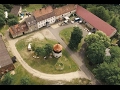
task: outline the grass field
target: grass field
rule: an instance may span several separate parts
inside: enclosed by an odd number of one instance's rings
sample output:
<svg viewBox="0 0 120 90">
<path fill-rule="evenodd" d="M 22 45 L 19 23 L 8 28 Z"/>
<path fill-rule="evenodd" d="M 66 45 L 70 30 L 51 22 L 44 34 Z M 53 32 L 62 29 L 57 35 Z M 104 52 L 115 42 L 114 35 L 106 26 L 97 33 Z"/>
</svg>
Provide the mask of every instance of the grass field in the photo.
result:
<svg viewBox="0 0 120 90">
<path fill-rule="evenodd" d="M 59 34 L 63 41 L 64 41 L 68 46 L 69 42 L 71 35 L 72 30 L 73 32 L 73 27 L 68 27 L 70 28 L 63 29 L 62 32 L 61 30 Z M 79 51 L 84 41 L 83 37 L 80 43 L 79 43 L 77 51 Z"/>
<path fill-rule="evenodd" d="M 41 55 L 39 59 L 37 59 L 33 58 L 34 52 L 29 52 L 27 49 L 28 42 L 26 42 L 26 39 L 28 38 L 24 39 L 23 39 L 17 42 L 16 45 L 17 49 L 24 60 L 32 67 L 33 67 L 33 68 L 45 73 L 51 73 L 56 74 L 65 73 L 72 72 L 78 70 L 78 67 L 76 63 L 75 65 L 75 63 L 67 52 L 63 49 L 62 53 L 62 57 L 58 58 L 53 58 L 55 57 L 49 58 L 48 57 L 45 61 L 44 59 Z M 35 46 L 38 47 L 38 46 L 41 47 L 48 43 L 52 45 L 56 44 L 57 43 L 59 42 L 47 39 L 41 40 L 37 39 L 33 39 L 31 42 L 33 45 L 35 42 Z M 64 64 L 64 69 L 60 71 L 56 70 L 55 65 L 57 63 L 58 63 L 61 62 Z"/>
<path fill-rule="evenodd" d="M 57 85 L 55 84 L 59 85 L 57 84 L 70 85 L 86 85 L 90 84 L 90 81 L 88 79 L 82 78 L 77 78 L 70 81 L 71 82 L 66 81 L 58 80 L 60 81 L 47 80 L 38 78 L 34 76 L 29 73 L 23 68 L 19 62 L 17 62 L 14 64 L 15 68 L 15 73 L 16 74 L 12 75 L 13 79 L 11 84 L 9 85 L 21 85 L 20 81 L 21 81 L 22 78 L 26 77 L 30 80 L 29 81 L 28 85 Z M 1 84 L 1 79 L 0 81 L 0 86 Z"/>
<path fill-rule="evenodd" d="M 0 27 L 0 33 L 2 33 L 4 35 L 6 31 L 7 29 L 8 31 L 9 26 L 8 25 L 4 25 L 1 29 Z"/>
<path fill-rule="evenodd" d="M 23 11 L 25 9 L 29 12 L 33 12 L 36 8 L 36 10 L 42 8 L 42 4 L 29 4 L 29 6 L 27 7 L 23 7 Z"/>
</svg>

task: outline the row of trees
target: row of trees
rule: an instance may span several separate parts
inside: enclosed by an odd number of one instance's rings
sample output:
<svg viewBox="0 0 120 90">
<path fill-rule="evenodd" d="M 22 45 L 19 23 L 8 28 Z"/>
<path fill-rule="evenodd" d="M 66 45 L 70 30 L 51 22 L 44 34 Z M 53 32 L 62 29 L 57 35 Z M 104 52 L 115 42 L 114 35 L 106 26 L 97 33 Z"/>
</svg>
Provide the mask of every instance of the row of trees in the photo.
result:
<svg viewBox="0 0 120 90">
<path fill-rule="evenodd" d="M 103 61 L 104 56 L 105 58 L 105 49 L 109 47 L 110 45 L 110 39 L 101 31 L 96 31 L 95 35 L 93 32 L 91 35 L 87 35 L 84 40 L 86 42 L 87 46 L 86 51 L 86 55 L 90 63 L 92 63 L 94 65 L 95 63 L 95 65 L 98 64 L 102 63 Z"/>
<path fill-rule="evenodd" d="M 49 5 L 53 7 L 54 9 L 65 5 L 67 4 L 43 4 L 43 7 L 45 7 Z"/>
<path fill-rule="evenodd" d="M 39 56 L 44 56 L 48 57 L 50 54 L 50 52 L 51 54 L 53 49 L 51 44 L 45 44 L 45 46 L 41 47 L 35 47 L 37 48 L 33 47 L 36 48 L 32 50 L 34 50 L 36 55 Z"/>
<path fill-rule="evenodd" d="M 103 83 L 111 85 L 120 85 L 120 62 L 119 64 L 120 60 L 120 48 L 117 46 L 111 46 L 110 42 L 112 41 L 103 33 L 104 32 L 98 31 L 94 34 L 94 33 L 90 35 L 87 35 L 85 39 L 83 40 L 87 43 L 86 54 L 87 58 L 92 64 L 93 65 L 95 66 L 93 70 L 93 73 L 96 75 L 94 76 L 103 82 Z M 110 56 L 106 56 L 105 54 L 105 50 L 106 48 L 110 48 Z"/>
<path fill-rule="evenodd" d="M 14 76 L 9 73 L 6 73 L 3 78 L 0 82 L 0 85 L 11 85 L 13 81 Z M 31 83 L 31 82 L 29 78 L 30 77 L 25 76 L 21 78 L 20 81 L 20 85 L 30 85 Z"/>
<path fill-rule="evenodd" d="M 98 65 L 97 68 L 94 68 L 93 71 L 95 74 L 96 78 L 97 78 L 106 84 L 111 85 L 120 85 L 120 48 L 117 46 L 112 46 L 110 49 L 111 56 L 107 57 L 102 64 Z"/>
</svg>

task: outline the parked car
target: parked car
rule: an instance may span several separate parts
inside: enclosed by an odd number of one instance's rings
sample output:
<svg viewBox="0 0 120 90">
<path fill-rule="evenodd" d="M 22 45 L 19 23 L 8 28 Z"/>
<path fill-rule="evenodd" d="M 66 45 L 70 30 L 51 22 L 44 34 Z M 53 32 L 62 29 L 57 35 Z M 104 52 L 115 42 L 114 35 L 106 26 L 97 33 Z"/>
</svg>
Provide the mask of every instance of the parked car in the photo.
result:
<svg viewBox="0 0 120 90">
<path fill-rule="evenodd" d="M 79 24 L 83 23 L 82 22 L 81 18 L 80 21 L 78 21 Z"/>
<path fill-rule="evenodd" d="M 81 24 L 82 23 L 82 19 L 80 18 L 75 18 L 74 21 L 80 23 Z"/>
<path fill-rule="evenodd" d="M 74 21 L 76 22 L 80 21 L 80 18 L 75 18 Z"/>
</svg>

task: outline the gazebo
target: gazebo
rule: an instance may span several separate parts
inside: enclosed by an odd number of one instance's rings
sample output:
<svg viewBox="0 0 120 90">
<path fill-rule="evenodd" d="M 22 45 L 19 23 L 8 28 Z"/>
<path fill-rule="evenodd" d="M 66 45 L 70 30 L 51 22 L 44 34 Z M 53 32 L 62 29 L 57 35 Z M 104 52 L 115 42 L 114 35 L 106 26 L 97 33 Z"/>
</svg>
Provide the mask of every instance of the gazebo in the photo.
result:
<svg viewBox="0 0 120 90">
<path fill-rule="evenodd" d="M 53 56 L 57 58 L 61 57 L 62 55 L 62 45 L 58 44 L 55 44 L 53 47 Z"/>
</svg>

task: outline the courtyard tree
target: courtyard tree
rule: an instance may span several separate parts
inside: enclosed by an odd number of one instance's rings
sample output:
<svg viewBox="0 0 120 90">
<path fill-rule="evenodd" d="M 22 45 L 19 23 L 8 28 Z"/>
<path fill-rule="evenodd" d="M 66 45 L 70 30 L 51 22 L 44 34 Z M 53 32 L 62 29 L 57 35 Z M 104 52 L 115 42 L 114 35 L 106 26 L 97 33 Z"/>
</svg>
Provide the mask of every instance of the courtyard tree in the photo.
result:
<svg viewBox="0 0 120 90">
<path fill-rule="evenodd" d="M 120 58 L 120 47 L 116 46 L 112 46 L 110 49 L 111 58 Z"/>
<path fill-rule="evenodd" d="M 1 81 L 1 84 L 4 85 L 10 85 L 11 84 L 13 79 L 12 75 L 9 74 L 11 73 L 6 73 Z"/>
<path fill-rule="evenodd" d="M 36 55 L 39 56 L 44 56 L 45 55 L 45 51 L 43 47 L 36 47 L 35 52 Z"/>
<path fill-rule="evenodd" d="M 87 35 L 84 40 L 87 44 L 88 45 L 92 44 L 93 43 L 101 41 L 101 43 L 103 43 L 105 47 L 109 47 L 110 45 L 110 43 L 111 39 L 107 36 L 106 35 L 106 34 L 101 31 L 96 31 L 95 35 L 93 32 L 91 35 Z"/>
<path fill-rule="evenodd" d="M 53 49 L 51 44 L 46 44 L 44 47 L 45 52 L 45 56 L 49 56 L 50 54 L 51 52 L 52 54 L 52 49 Z"/>
<path fill-rule="evenodd" d="M 78 48 L 79 43 L 80 43 L 82 38 L 83 38 L 82 34 L 83 34 L 82 30 L 78 27 L 74 27 L 73 29 L 73 33 L 72 31 L 70 39 L 68 46 L 70 49 L 75 50 Z"/>
<path fill-rule="evenodd" d="M 99 30 L 100 31 L 98 31 L 95 33 L 99 35 L 99 40 L 102 41 L 105 46 L 105 47 L 109 47 L 111 43 L 110 44 L 111 40 L 104 32 L 103 32 Z"/>
<path fill-rule="evenodd" d="M 104 62 L 98 66 L 98 67 L 93 69 L 93 71 L 95 75 L 96 78 L 100 80 L 106 84 L 111 85 L 120 85 L 120 59 L 118 60 L 119 59 L 115 60 L 112 61 L 115 61 L 110 63 Z"/>
<path fill-rule="evenodd" d="M 92 33 L 91 35 L 87 35 L 84 40 L 87 44 L 88 45 L 90 45 L 91 44 L 99 41 L 99 35 L 97 34 Z"/>
<path fill-rule="evenodd" d="M 100 42 L 96 42 L 98 43 L 93 43 L 89 45 L 86 51 L 87 59 L 88 57 L 89 63 L 90 61 L 93 65 L 102 63 L 103 61 L 103 59 L 105 55 L 105 46 Z"/>
</svg>

